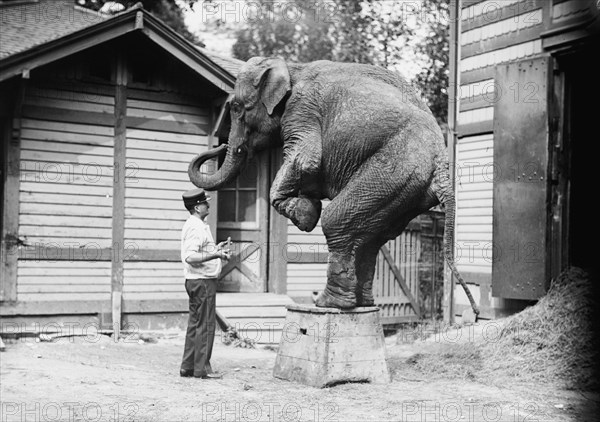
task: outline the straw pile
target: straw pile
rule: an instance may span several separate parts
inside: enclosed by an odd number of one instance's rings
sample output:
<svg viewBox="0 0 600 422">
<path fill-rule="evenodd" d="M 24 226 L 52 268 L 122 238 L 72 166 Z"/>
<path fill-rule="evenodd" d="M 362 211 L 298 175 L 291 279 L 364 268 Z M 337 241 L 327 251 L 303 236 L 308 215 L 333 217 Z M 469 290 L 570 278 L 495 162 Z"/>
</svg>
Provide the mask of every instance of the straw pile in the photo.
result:
<svg viewBox="0 0 600 422">
<path fill-rule="evenodd" d="M 497 341 L 481 344 L 485 370 L 490 376 L 506 374 L 531 380 L 548 381 L 563 380 L 568 388 L 590 389 L 598 386 L 594 371 L 598 354 L 598 339 L 594 337 L 593 315 L 599 305 L 594 297 L 592 284 L 587 273 L 578 268 L 570 268 L 554 280 L 547 294 L 536 305 L 505 319 Z"/>
</svg>

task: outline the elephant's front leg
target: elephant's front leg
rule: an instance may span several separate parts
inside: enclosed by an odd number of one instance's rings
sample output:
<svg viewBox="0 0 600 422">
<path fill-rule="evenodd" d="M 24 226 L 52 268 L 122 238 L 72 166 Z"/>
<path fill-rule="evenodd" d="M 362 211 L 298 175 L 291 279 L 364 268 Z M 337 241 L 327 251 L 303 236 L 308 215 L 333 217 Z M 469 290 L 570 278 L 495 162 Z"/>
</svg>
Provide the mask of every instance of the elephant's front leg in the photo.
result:
<svg viewBox="0 0 600 422">
<path fill-rule="evenodd" d="M 317 160 L 313 157 L 298 152 L 286 159 L 277 174 L 270 192 L 272 205 L 279 213 L 288 218 L 301 230 L 309 232 L 313 230 L 320 217 L 322 205 L 317 193 L 318 187 L 317 176 L 319 168 L 320 156 Z"/>
</svg>

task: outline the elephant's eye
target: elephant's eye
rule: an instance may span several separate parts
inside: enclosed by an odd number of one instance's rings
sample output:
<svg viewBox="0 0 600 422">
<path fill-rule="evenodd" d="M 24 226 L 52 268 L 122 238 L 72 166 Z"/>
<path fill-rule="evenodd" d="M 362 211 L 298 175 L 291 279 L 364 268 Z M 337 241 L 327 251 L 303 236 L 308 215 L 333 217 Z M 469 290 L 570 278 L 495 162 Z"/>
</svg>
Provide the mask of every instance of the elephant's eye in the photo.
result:
<svg viewBox="0 0 600 422">
<path fill-rule="evenodd" d="M 232 112 L 237 115 L 241 113 L 242 109 L 241 105 L 240 104 L 236 102 L 237 103 L 232 103 L 231 108 Z"/>
</svg>

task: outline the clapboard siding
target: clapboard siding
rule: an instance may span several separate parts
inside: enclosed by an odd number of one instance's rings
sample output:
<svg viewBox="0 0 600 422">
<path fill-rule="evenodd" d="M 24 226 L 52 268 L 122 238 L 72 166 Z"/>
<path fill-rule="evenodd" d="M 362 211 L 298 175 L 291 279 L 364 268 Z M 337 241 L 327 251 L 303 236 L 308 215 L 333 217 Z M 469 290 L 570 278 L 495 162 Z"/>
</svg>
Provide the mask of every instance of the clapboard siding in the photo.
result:
<svg viewBox="0 0 600 422">
<path fill-rule="evenodd" d="M 554 4 L 552 8 L 552 19 L 553 23 L 557 23 L 563 21 L 571 19 L 576 18 L 587 13 L 591 3 L 587 2 L 578 0 L 571 0 Z"/>
<path fill-rule="evenodd" d="M 288 263 L 287 268 L 287 294 L 291 297 L 299 297 L 308 298 L 312 297 L 312 292 L 317 291 L 321 291 L 325 288 L 327 277 L 327 263 Z"/>
<path fill-rule="evenodd" d="M 302 298 L 306 299 L 312 297 L 312 292 L 324 290 L 326 282 L 327 264 L 321 261 L 322 256 L 328 252 L 326 239 L 322 230 L 321 220 L 319 220 L 313 231 L 309 233 L 301 231 L 289 220 L 287 220 L 288 225 L 287 234 L 287 245 L 285 258 L 287 262 L 287 292 L 290 297 Z M 329 201 L 323 201 L 323 207 L 326 207 Z"/>
<path fill-rule="evenodd" d="M 459 114 L 459 123 L 462 125 L 470 124 L 474 123 L 485 122 L 493 120 L 493 107 L 487 107 L 483 108 L 461 112 Z"/>
<path fill-rule="evenodd" d="M 456 174 L 457 203 L 456 218 L 456 236 L 455 257 L 458 269 L 462 272 L 478 272 L 491 273 L 491 267 L 493 180 L 494 173 L 493 160 L 493 134 L 459 138 L 456 148 L 456 159 L 457 163 Z"/>
<path fill-rule="evenodd" d="M 80 124 L 74 112 L 85 112 L 94 115 L 107 115 L 114 112 L 114 99 L 104 95 L 91 95 L 81 92 L 45 88 L 43 84 L 33 84 L 32 89 L 28 91 L 24 101 L 24 114 L 21 124 L 21 166 L 19 234 L 27 244 L 39 246 L 50 245 L 63 248 L 80 247 L 90 244 L 102 248 L 110 248 L 112 235 L 111 231 L 113 170 L 113 128 L 104 125 Z M 29 287 L 20 291 L 31 299 L 35 295 L 44 295 L 47 291 Z M 35 107 L 37 111 L 33 117 L 27 113 L 27 106 Z M 56 115 L 63 115 L 59 123 L 51 118 Z M 47 116 L 38 111 L 48 110 Z M 63 287 L 63 293 L 69 293 Z"/>
<path fill-rule="evenodd" d="M 537 9 L 518 15 L 512 16 L 491 24 L 469 30 L 463 32 L 461 38 L 461 45 L 466 46 L 474 43 L 478 43 L 496 37 L 514 37 L 519 35 L 519 32 L 526 28 L 542 24 L 542 8 Z"/>
<path fill-rule="evenodd" d="M 17 268 L 18 280 L 17 288 L 18 300 L 23 301 L 76 300 L 110 300 L 111 272 L 111 263 L 107 261 L 52 261 L 30 260 L 19 260 Z"/>
<path fill-rule="evenodd" d="M 543 18 L 547 11 L 545 2 L 535 1 L 505 1 L 501 3 L 490 1 L 482 1 L 463 8 L 460 22 L 461 28 L 460 40 L 462 56 L 459 67 L 461 85 L 458 91 L 460 100 L 458 116 L 458 136 L 467 136 L 490 132 L 493 130 L 493 112 L 495 103 L 501 95 L 528 95 L 527 87 L 514 87 L 514 92 L 501 92 L 494 82 L 495 65 L 542 54 L 542 43 L 539 35 L 544 27 Z"/>
<path fill-rule="evenodd" d="M 186 299 L 187 295 L 185 289 L 182 266 L 180 262 L 130 262 L 126 261 L 124 264 L 124 273 L 123 296 L 125 300 L 141 300 L 150 296 L 159 294 L 162 298 L 164 293 L 170 299 Z"/>
<path fill-rule="evenodd" d="M 516 60 L 541 53 L 542 49 L 542 44 L 540 39 L 531 41 L 515 45 L 469 57 L 461 60 L 461 71 L 465 72 L 495 65 L 501 63 Z"/>
<path fill-rule="evenodd" d="M 132 97 L 127 100 L 127 117 L 145 119 L 161 123 L 175 122 L 185 125 L 192 125 L 198 128 L 199 133 L 191 134 L 186 131 L 171 131 L 151 130 L 127 127 L 127 136 L 125 182 L 125 240 L 134 244 L 140 249 L 179 250 L 181 229 L 189 214 L 182 206 L 181 197 L 182 192 L 193 187 L 189 181 L 187 170 L 189 163 L 194 156 L 208 148 L 209 137 L 203 128 L 209 125 L 209 110 L 198 100 L 193 105 L 189 98 L 182 98 L 180 102 L 175 104 L 176 94 L 171 93 L 169 102 L 162 101 L 156 96 L 144 97 L 142 90 L 132 90 Z"/>
</svg>

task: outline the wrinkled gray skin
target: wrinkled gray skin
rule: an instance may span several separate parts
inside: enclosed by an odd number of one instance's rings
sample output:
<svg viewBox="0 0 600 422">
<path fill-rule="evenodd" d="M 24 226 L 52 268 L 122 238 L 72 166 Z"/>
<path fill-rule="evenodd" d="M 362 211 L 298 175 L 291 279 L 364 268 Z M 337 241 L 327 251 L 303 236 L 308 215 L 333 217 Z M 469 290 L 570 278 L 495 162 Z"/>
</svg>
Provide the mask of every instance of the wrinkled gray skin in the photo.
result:
<svg viewBox="0 0 600 422">
<path fill-rule="evenodd" d="M 303 231 L 312 231 L 320 217 L 329 248 L 327 286 L 315 302 L 321 307 L 348 308 L 373 305 L 372 283 L 378 250 L 389 240 L 396 238 L 413 218 L 441 202 L 446 209 L 445 253 L 452 270 L 466 288 L 452 261 L 452 240 L 454 228 L 454 195 L 449 178 L 447 157 L 442 133 L 431 111 L 399 75 L 376 66 L 319 61 L 306 64 L 286 64 L 283 60 L 254 57 L 242 67 L 235 86 L 234 98 L 229 102 L 231 123 L 228 146 L 198 156 L 190 163 L 189 174 L 193 183 L 208 190 L 217 190 L 237 176 L 254 153 L 270 147 L 284 146 L 284 161 L 271 188 L 270 197 L 273 207 Z M 209 177 L 199 174 L 200 164 L 225 150 L 227 154 L 221 168 Z M 325 197 L 332 200 L 323 211 L 321 202 Z"/>
</svg>

